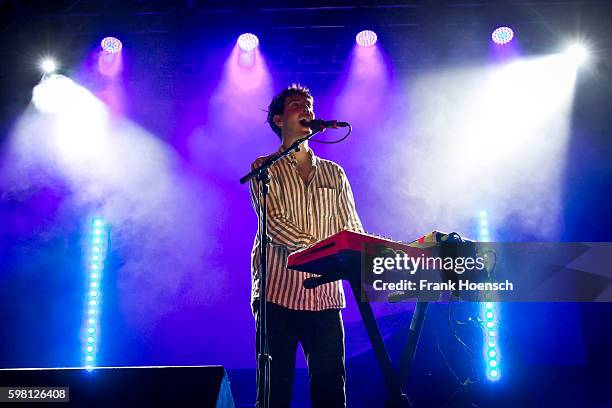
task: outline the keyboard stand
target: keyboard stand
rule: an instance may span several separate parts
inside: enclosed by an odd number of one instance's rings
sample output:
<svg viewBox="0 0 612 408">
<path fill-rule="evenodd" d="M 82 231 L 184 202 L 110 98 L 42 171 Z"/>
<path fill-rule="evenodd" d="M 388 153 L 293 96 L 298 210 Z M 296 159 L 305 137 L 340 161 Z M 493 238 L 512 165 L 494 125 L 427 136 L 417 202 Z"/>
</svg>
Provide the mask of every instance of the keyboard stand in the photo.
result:
<svg viewBox="0 0 612 408">
<path fill-rule="evenodd" d="M 361 289 L 359 281 L 355 279 L 350 279 L 349 282 L 357 304 L 362 320 L 364 324 L 373 349 L 384 378 L 387 389 L 390 395 L 390 399 L 386 405 L 387 408 L 412 408 L 411 404 L 403 390 L 401 382 L 395 373 L 387 350 L 371 307 L 370 303 L 361 299 Z M 420 323 L 413 348 L 409 348 L 407 343 L 403 354 L 408 354 L 412 353 L 411 360 L 416 350 L 416 344 L 423 323 L 423 319 L 419 319 Z M 408 364 L 409 371 L 411 364 Z M 414 323 L 414 314 L 412 320 Z M 411 329 L 413 325 L 411 322 Z"/>
<path fill-rule="evenodd" d="M 402 380 L 406 381 L 409 377 L 415 356 L 421 332 L 423 327 L 428 305 L 428 301 L 417 301 L 411 321 L 406 343 L 403 348 L 398 372 L 395 371 L 380 331 L 370 303 L 362 300 L 361 291 L 361 253 L 353 250 L 340 250 L 332 256 L 321 257 L 303 264 L 290 267 L 292 269 L 313 273 L 320 276 L 305 279 L 304 288 L 311 289 L 326 283 L 341 280 L 347 280 L 350 285 L 363 322 L 378 363 L 384 378 L 385 384 L 390 396 L 385 408 L 413 408 L 404 391 L 405 385 Z M 322 274 L 314 271 L 327 271 Z"/>
</svg>

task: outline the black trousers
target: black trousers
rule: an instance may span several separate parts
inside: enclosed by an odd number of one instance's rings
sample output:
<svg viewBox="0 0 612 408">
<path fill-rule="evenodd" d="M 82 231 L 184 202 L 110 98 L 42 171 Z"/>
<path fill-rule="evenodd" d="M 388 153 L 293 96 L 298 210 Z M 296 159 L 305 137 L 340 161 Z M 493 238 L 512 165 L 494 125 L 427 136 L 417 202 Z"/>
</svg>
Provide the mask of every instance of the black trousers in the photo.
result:
<svg viewBox="0 0 612 408">
<path fill-rule="evenodd" d="M 300 311 L 290 309 L 267 302 L 267 320 L 269 353 L 271 357 L 270 380 L 270 408 L 288 408 L 291 401 L 295 367 L 295 359 L 298 343 L 301 343 L 309 370 L 311 403 L 316 408 L 346 407 L 345 386 L 345 364 L 344 331 L 341 312 L 338 308 L 321 311 Z M 258 306 L 255 315 L 258 329 L 259 325 Z M 259 342 L 259 330 L 257 336 L 257 350 Z"/>
</svg>

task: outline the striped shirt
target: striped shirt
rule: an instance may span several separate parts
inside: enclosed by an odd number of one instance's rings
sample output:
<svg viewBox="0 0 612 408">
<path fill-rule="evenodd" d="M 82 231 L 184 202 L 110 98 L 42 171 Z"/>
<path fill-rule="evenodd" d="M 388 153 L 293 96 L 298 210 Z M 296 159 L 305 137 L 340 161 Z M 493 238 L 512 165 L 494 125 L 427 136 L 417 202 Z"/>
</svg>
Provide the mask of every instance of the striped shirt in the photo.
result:
<svg viewBox="0 0 612 408">
<path fill-rule="evenodd" d="M 345 229 L 363 231 L 361 222 L 356 212 L 352 190 L 342 167 L 332 161 L 321 159 L 309 149 L 314 175 L 307 186 L 300 177 L 297 170 L 297 161 L 292 154 L 276 162 L 270 169 L 270 185 L 267 202 L 268 235 L 271 241 L 267 253 L 268 258 L 267 301 L 292 309 L 318 311 L 327 309 L 342 308 L 346 306 L 342 282 L 338 281 L 324 284 L 314 289 L 305 289 L 302 282 L 307 278 L 318 275 L 287 269 L 287 258 L 290 253 L 305 248 L 313 239 L 322 240 Z M 255 238 L 251 259 L 252 290 L 251 295 L 251 303 L 253 307 L 259 297 L 260 271 L 260 242 L 258 233 Z M 251 200 L 256 213 L 259 217 L 259 183 L 253 179 L 250 185 Z M 260 157 L 251 165 L 252 170 L 263 163 L 268 157 Z M 285 150 L 281 146 L 275 155 Z"/>
</svg>

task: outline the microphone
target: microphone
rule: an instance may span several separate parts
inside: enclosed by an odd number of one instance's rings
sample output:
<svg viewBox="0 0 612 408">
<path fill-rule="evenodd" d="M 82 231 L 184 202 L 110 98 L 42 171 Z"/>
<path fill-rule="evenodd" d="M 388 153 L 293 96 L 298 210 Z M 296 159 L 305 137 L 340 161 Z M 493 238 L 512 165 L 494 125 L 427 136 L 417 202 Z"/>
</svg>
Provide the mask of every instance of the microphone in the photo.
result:
<svg viewBox="0 0 612 408">
<path fill-rule="evenodd" d="M 316 119 L 309 121 L 302 119 L 299 123 L 303 126 L 308 127 L 312 130 L 321 130 L 329 128 L 337 129 L 343 127 L 349 127 L 349 124 L 346 122 L 342 122 L 335 120 L 328 120 Z"/>
</svg>

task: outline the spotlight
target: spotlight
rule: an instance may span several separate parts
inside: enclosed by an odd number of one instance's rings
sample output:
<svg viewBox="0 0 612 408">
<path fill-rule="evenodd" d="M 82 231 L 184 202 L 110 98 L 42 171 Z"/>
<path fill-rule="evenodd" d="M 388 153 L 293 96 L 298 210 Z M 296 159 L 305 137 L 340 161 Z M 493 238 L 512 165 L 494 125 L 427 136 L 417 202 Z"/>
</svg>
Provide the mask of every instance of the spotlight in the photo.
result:
<svg viewBox="0 0 612 408">
<path fill-rule="evenodd" d="M 47 59 L 42 60 L 40 64 L 40 66 L 42 70 L 45 74 L 51 74 L 55 72 L 57 68 L 57 65 L 54 60 L 50 58 L 45 58 Z"/>
<path fill-rule="evenodd" d="M 101 45 L 102 49 L 108 53 L 113 54 L 118 53 L 122 48 L 122 44 L 120 40 L 114 37 L 106 37 L 101 40 Z"/>
<path fill-rule="evenodd" d="M 508 27 L 499 27 L 493 31 L 492 35 L 491 35 L 493 42 L 499 45 L 503 45 L 509 43 L 513 39 L 514 35 L 513 30 Z"/>
<path fill-rule="evenodd" d="M 567 48 L 565 53 L 568 58 L 577 65 L 581 64 L 587 60 L 588 56 L 588 51 L 583 45 L 579 44 L 573 44 Z"/>
<path fill-rule="evenodd" d="M 259 41 L 257 36 L 251 33 L 244 33 L 239 36 L 237 42 L 239 47 L 244 51 L 251 51 L 258 47 Z"/>
<path fill-rule="evenodd" d="M 377 36 L 375 32 L 368 30 L 363 30 L 356 35 L 356 43 L 360 46 L 365 47 L 369 47 L 374 45 L 377 41 Z"/>
</svg>

